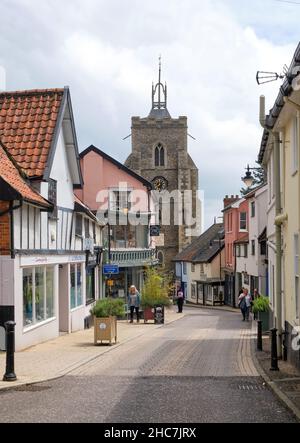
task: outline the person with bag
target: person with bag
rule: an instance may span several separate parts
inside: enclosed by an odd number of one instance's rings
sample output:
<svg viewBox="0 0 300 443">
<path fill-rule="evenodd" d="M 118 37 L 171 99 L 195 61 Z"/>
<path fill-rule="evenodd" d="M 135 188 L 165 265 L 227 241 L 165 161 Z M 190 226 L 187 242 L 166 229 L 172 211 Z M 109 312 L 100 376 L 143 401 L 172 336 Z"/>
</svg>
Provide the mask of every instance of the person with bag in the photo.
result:
<svg viewBox="0 0 300 443">
<path fill-rule="evenodd" d="M 239 297 L 239 307 L 241 310 L 243 317 L 243 321 L 249 321 L 250 316 L 250 312 L 252 303 L 252 298 L 250 294 L 249 293 L 248 289 L 244 288 L 243 291 L 243 292 Z"/>
</svg>

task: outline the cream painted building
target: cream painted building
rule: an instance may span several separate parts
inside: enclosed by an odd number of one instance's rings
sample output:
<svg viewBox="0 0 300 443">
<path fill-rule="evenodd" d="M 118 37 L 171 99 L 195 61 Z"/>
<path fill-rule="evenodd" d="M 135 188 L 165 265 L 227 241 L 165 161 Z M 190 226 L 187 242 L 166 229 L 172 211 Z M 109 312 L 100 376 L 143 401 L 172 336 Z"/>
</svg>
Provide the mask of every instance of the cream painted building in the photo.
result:
<svg viewBox="0 0 300 443">
<path fill-rule="evenodd" d="M 285 333 L 282 337 L 283 354 L 291 362 L 300 367 L 300 357 L 299 350 L 295 346 L 296 330 L 300 325 L 299 271 L 300 267 L 299 260 L 300 212 L 299 191 L 300 187 L 299 170 L 300 147 L 300 44 L 299 44 L 287 76 L 274 106 L 265 120 L 270 131 L 265 130 L 260 153 L 259 160 L 266 168 L 268 175 L 268 223 L 269 279 L 271 306 L 274 313 L 274 324 Z M 276 249 L 275 228 L 276 224 L 281 230 L 281 250 Z M 276 254 L 281 255 L 281 283 L 279 288 L 280 276 L 280 270 L 276 264 Z M 280 289 L 280 303 L 276 303 L 276 292 Z M 279 165 L 277 167 L 276 148 L 278 152 Z M 276 197 L 280 209 L 276 211 Z M 276 144 L 276 138 L 280 142 Z"/>
</svg>

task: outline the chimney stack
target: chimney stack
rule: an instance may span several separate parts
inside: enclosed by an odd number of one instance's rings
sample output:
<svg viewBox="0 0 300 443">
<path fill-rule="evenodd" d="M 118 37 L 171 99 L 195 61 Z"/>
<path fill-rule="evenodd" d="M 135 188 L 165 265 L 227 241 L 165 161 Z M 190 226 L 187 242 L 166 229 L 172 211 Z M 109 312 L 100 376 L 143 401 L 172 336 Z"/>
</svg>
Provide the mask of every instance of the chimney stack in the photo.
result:
<svg viewBox="0 0 300 443">
<path fill-rule="evenodd" d="M 229 195 L 226 195 L 224 199 L 224 208 L 225 208 L 231 205 L 240 199 L 240 198 L 237 194 L 236 196 L 232 195 L 231 196 L 230 198 Z"/>
</svg>

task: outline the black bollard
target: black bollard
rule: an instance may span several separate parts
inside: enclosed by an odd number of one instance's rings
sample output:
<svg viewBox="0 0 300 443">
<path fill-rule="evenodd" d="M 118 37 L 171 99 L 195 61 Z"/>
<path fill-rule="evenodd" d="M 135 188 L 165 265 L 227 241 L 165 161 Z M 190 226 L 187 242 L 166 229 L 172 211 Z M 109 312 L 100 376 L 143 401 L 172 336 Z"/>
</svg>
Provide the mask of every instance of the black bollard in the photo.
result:
<svg viewBox="0 0 300 443">
<path fill-rule="evenodd" d="M 271 330 L 271 371 L 279 371 L 278 363 L 277 344 L 277 329 L 275 328 Z"/>
<path fill-rule="evenodd" d="M 17 379 L 16 375 L 14 371 L 14 364 L 15 342 L 15 329 L 16 323 L 12 321 L 10 321 L 5 323 L 6 333 L 6 372 L 3 378 L 3 381 L 12 382 L 16 381 Z"/>
<path fill-rule="evenodd" d="M 260 320 L 258 320 L 257 325 L 258 325 L 257 338 L 257 350 L 259 351 L 263 351 L 263 347 L 262 334 L 262 321 Z"/>
</svg>

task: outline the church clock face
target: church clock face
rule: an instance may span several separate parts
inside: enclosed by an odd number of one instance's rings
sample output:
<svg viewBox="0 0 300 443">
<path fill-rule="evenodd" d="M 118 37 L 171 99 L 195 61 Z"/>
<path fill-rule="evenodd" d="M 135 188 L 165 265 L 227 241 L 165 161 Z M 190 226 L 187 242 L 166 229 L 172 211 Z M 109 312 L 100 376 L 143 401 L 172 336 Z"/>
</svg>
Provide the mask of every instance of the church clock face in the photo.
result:
<svg viewBox="0 0 300 443">
<path fill-rule="evenodd" d="M 156 177 L 153 181 L 153 183 L 154 189 L 160 192 L 167 190 L 168 186 L 168 181 L 163 177 Z"/>
</svg>

